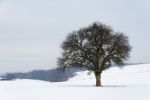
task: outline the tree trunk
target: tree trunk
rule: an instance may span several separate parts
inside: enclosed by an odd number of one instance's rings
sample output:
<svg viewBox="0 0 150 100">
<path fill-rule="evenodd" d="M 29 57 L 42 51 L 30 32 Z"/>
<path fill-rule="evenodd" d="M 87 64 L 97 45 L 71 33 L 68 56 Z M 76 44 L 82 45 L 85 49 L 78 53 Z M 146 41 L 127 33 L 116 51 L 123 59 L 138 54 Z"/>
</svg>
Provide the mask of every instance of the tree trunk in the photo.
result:
<svg viewBox="0 0 150 100">
<path fill-rule="evenodd" d="M 101 73 L 100 72 L 96 72 L 95 70 L 94 75 L 95 73 L 96 83 L 96 87 L 100 87 L 101 85 Z"/>
</svg>

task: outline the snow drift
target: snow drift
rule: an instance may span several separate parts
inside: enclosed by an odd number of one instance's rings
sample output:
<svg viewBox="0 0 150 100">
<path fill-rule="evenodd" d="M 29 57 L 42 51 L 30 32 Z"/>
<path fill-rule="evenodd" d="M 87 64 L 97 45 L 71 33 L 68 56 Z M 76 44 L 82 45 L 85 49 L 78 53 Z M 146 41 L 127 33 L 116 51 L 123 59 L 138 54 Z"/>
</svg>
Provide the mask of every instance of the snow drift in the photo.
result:
<svg viewBox="0 0 150 100">
<path fill-rule="evenodd" d="M 102 75 L 102 83 L 103 87 L 98 88 L 94 87 L 95 83 L 94 75 L 93 74 L 89 75 L 86 74 L 89 72 L 85 71 L 81 72 L 77 72 L 75 77 L 71 78 L 68 81 L 64 82 L 49 82 L 34 80 L 25 79 L 21 80 L 22 79 L 10 81 L 0 81 L 0 100 L 54 100 L 105 100 L 149 100 L 150 98 L 150 77 L 149 79 L 150 73 L 150 64 L 143 64 L 141 65 L 130 65 L 125 67 L 121 69 L 114 67 L 110 69 L 103 72 Z"/>
</svg>

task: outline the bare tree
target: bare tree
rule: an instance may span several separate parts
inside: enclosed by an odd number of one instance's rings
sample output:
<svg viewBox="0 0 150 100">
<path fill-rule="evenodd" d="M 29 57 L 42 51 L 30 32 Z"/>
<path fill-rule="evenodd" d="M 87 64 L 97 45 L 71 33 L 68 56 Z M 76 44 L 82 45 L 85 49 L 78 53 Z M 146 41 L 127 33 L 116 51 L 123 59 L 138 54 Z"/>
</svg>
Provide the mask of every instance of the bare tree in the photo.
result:
<svg viewBox="0 0 150 100">
<path fill-rule="evenodd" d="M 94 72 L 96 80 L 96 86 L 101 86 L 101 75 L 102 71 L 110 67 L 111 67 L 112 64 L 115 64 L 120 66 L 124 64 L 125 60 L 129 57 L 129 55 L 131 48 L 128 41 L 128 37 L 126 36 L 121 32 L 114 32 L 111 27 L 108 26 L 101 23 L 96 22 L 91 25 L 87 27 L 82 28 L 77 31 L 75 31 L 71 32 L 63 42 L 61 46 L 63 50 L 62 57 L 58 58 L 58 66 L 59 64 L 60 68 L 65 69 L 69 67 L 85 67 L 89 70 L 93 72 Z"/>
</svg>

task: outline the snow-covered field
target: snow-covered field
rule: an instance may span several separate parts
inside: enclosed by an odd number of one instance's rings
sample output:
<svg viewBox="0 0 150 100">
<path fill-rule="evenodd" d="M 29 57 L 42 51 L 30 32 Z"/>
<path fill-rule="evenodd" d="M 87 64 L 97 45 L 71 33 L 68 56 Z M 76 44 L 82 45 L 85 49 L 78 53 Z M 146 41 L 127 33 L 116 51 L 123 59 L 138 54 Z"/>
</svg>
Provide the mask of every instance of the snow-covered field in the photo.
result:
<svg viewBox="0 0 150 100">
<path fill-rule="evenodd" d="M 140 65 L 133 65 L 125 66 L 125 67 L 121 69 L 114 67 L 110 69 L 103 72 L 102 77 L 102 83 L 103 87 L 98 88 L 94 87 L 95 83 L 94 75 L 93 74 L 89 76 L 87 75 L 87 71 L 82 72 L 78 72 L 76 76 L 72 78 L 65 82 L 52 83 L 43 81 L 25 79 L 23 80 L 4 81 L 0 81 L 0 100 L 150 100 L 150 64 L 142 64 Z"/>
</svg>

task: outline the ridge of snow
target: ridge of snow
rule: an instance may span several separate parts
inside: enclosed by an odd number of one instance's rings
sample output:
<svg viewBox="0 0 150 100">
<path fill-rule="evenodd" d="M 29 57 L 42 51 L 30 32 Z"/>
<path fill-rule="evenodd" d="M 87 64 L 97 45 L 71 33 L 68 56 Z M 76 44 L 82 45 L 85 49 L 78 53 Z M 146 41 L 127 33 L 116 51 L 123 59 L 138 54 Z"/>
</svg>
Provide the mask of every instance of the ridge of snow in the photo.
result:
<svg viewBox="0 0 150 100">
<path fill-rule="evenodd" d="M 150 77 L 149 79 L 150 73 L 150 64 L 142 64 L 138 65 L 129 65 L 121 69 L 116 67 L 113 67 L 107 70 L 102 73 L 102 83 L 103 87 L 98 88 L 94 87 L 95 83 L 95 79 L 93 74 L 87 76 L 88 72 L 89 71 L 77 72 L 75 77 L 70 78 L 68 81 L 64 82 L 50 82 L 35 80 L 25 79 L 21 80 L 19 79 L 11 81 L 0 81 L 0 100 L 52 100 L 50 99 L 59 100 L 110 100 L 150 100 Z"/>
</svg>

